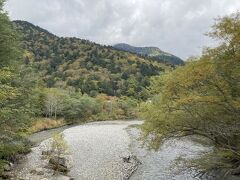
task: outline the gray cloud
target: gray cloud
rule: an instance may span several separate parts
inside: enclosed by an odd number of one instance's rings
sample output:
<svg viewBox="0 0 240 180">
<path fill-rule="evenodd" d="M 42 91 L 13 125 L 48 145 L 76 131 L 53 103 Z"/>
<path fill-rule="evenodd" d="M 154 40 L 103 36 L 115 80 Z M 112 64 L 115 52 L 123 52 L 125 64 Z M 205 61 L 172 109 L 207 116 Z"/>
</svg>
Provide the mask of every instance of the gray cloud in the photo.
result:
<svg viewBox="0 0 240 180">
<path fill-rule="evenodd" d="M 186 58 L 193 55 L 199 55 L 203 46 L 207 46 L 213 43 L 209 38 L 203 36 L 203 34 L 210 30 L 210 26 L 214 23 L 214 18 L 236 12 L 240 7 L 240 0 L 203 0 L 199 1 L 195 0 L 50 0 L 8 0 L 5 7 L 9 14 L 12 20 L 16 19 L 25 20 L 44 28 L 57 35 L 62 36 L 75 36 L 81 38 L 88 39 L 103 44 L 113 44 L 123 42 L 138 46 L 156 46 L 164 50 L 172 53 L 185 59 Z"/>
</svg>

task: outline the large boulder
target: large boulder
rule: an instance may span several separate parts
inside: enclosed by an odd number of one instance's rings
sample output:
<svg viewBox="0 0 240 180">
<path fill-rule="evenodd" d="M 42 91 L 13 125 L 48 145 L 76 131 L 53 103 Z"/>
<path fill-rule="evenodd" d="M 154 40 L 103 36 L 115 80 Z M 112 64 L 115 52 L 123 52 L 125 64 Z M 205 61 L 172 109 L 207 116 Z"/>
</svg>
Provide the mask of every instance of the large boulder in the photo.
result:
<svg viewBox="0 0 240 180">
<path fill-rule="evenodd" d="M 60 165 L 66 167 L 67 167 L 66 158 L 62 157 L 54 156 L 50 158 L 49 163 L 53 165 Z"/>
<path fill-rule="evenodd" d="M 49 159 L 49 164 L 52 168 L 53 170 L 61 172 L 65 172 L 65 173 L 69 171 L 69 168 L 66 158 L 62 157 L 54 156 Z"/>
</svg>

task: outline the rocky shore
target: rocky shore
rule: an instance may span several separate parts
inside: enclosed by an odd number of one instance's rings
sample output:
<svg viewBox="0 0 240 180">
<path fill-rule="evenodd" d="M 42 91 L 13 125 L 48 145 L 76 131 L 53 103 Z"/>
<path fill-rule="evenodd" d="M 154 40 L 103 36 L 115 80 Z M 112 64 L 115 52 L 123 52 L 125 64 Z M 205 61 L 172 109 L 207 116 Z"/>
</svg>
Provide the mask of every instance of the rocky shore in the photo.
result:
<svg viewBox="0 0 240 180">
<path fill-rule="evenodd" d="M 130 139 L 125 129 L 132 124 L 141 123 L 138 121 L 115 121 L 111 122 L 91 123 L 66 129 L 63 133 L 70 149 L 70 153 L 62 157 L 51 156 L 51 158 L 49 158 L 50 151 L 49 150 L 51 139 L 46 140 L 42 142 L 37 146 L 32 148 L 32 152 L 27 155 L 21 162 L 21 164 L 16 164 L 10 175 L 12 180 L 51 180 L 92 179 L 117 179 L 128 180 L 137 169 L 141 162 L 129 150 Z M 57 167 L 61 169 L 56 172 L 54 167 Z"/>
<path fill-rule="evenodd" d="M 60 161 L 56 160 L 56 159 L 61 157 L 51 156 L 50 158 L 50 150 L 49 152 L 51 139 L 44 141 L 37 146 L 33 148 L 32 147 L 32 152 L 25 156 L 20 162 L 20 163 L 13 166 L 13 170 L 9 172 L 9 179 L 14 180 L 65 180 L 69 180 L 73 179 L 67 174 L 72 166 L 72 159 L 71 155 L 65 155 L 63 158 L 62 156 Z M 58 165 L 59 169 L 58 171 L 57 171 L 53 168 Z"/>
<path fill-rule="evenodd" d="M 62 157 L 58 157 L 49 150 L 50 139 L 42 141 L 38 146 L 32 148 L 32 152 L 27 155 L 22 163 L 15 166 L 13 171 L 7 171 L 7 173 L 11 172 L 12 179 L 17 180 L 69 180 L 74 178 L 76 180 L 126 180 L 130 179 L 134 180 L 147 179 L 174 179 L 183 180 L 188 179 L 190 180 L 197 179 L 193 176 L 197 173 L 191 170 L 183 171 L 175 163 L 179 158 L 190 159 L 198 156 L 202 153 L 209 150 L 209 147 L 205 147 L 189 138 L 177 139 L 173 139 L 165 142 L 159 151 L 150 151 L 146 148 L 142 147 L 138 139 L 141 132 L 134 126 L 143 123 L 140 121 L 110 121 L 106 122 L 98 122 L 90 123 L 69 128 L 63 131 L 64 136 L 69 148 L 69 154 Z M 12 169 L 11 163 L 6 169 Z M 38 138 L 36 133 L 35 138 Z M 51 158 L 48 157 L 51 153 Z M 56 168 L 59 171 L 56 173 Z"/>
</svg>

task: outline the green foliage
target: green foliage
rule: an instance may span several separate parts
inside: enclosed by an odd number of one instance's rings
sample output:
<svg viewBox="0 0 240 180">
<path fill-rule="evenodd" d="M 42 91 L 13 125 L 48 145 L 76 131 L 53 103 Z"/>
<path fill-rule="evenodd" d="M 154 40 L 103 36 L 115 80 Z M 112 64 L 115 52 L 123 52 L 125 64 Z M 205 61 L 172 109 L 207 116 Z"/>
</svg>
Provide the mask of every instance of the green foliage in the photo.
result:
<svg viewBox="0 0 240 180">
<path fill-rule="evenodd" d="M 19 41 L 19 37 L 14 28 L 7 15 L 3 10 L 4 1 L 0 0 L 0 68 L 0 122 L 1 126 L 0 137 L 0 161 L 8 160 L 15 161 L 15 155 L 19 153 L 25 153 L 29 151 L 29 142 L 26 142 L 22 136 L 26 129 L 30 124 L 30 117 L 36 113 L 38 108 L 34 106 L 34 101 L 37 97 L 34 93 L 35 80 L 30 77 L 30 72 L 27 67 L 22 65 L 20 59 L 23 59 Z"/>
<path fill-rule="evenodd" d="M 240 115 L 240 53 L 239 49 L 240 45 L 240 16 L 238 14 L 232 16 L 219 19 L 215 26 L 211 35 L 223 41 L 221 45 L 213 49 L 207 49 L 199 60 L 189 61 L 184 67 L 180 67 L 173 71 L 162 76 L 152 80 L 151 92 L 156 93 L 152 100 L 142 105 L 142 117 L 146 120 L 143 127 L 145 137 L 151 136 L 152 147 L 157 149 L 166 138 L 197 134 L 211 140 L 216 149 L 210 156 L 217 159 L 207 164 L 212 167 L 206 170 L 210 170 L 223 167 L 222 164 L 226 164 L 232 168 L 238 168 L 240 161 L 240 123 L 239 119 Z"/>
<path fill-rule="evenodd" d="M 68 154 L 69 149 L 66 141 L 64 138 L 64 134 L 60 133 L 61 134 L 56 134 L 52 137 L 52 141 L 50 146 L 51 150 L 49 150 L 53 152 L 52 156 L 53 155 L 59 157 L 63 156 L 67 154 Z"/>
<path fill-rule="evenodd" d="M 15 31 L 11 22 L 10 22 L 8 17 L 6 13 L 4 12 L 3 7 L 4 1 L 2 0 L 0 0 L 0 30 L 1 34 L 0 39 L 0 67 L 11 65 L 13 64 L 18 57 L 19 55 L 19 39 Z"/>
<path fill-rule="evenodd" d="M 136 117 L 136 110 L 138 103 L 138 101 L 132 98 L 127 97 L 123 97 L 119 98 L 118 97 L 108 96 L 104 94 L 100 94 L 95 97 L 88 96 L 87 94 L 82 95 L 81 93 L 73 90 L 64 90 L 56 88 L 45 88 L 41 91 L 43 92 L 41 101 L 43 102 L 41 109 L 42 109 L 42 113 L 39 113 L 49 118 L 64 118 L 66 122 L 71 124 L 74 123 L 79 123 L 87 121 L 93 121 L 95 120 L 100 121 L 105 120 L 126 119 L 131 119 Z"/>
<path fill-rule="evenodd" d="M 7 165 L 8 162 L 4 160 L 2 160 L 0 158 L 0 175 L 4 173 L 4 169 L 5 165 Z"/>
<path fill-rule="evenodd" d="M 22 43 L 23 49 L 27 50 L 29 53 L 25 60 L 26 63 L 32 62 L 48 87 L 55 87 L 62 88 L 73 87 L 83 93 L 94 97 L 101 93 L 111 96 L 123 96 L 121 95 L 131 96 L 138 99 L 148 99 L 147 93 L 140 94 L 145 91 L 150 77 L 158 74 L 171 67 L 164 63 L 160 63 L 126 52 L 119 51 L 111 47 L 103 46 L 84 40 L 76 38 L 60 38 L 42 29 L 24 21 L 15 21 L 16 28 L 24 34 Z"/>
<path fill-rule="evenodd" d="M 18 154 L 24 154 L 29 152 L 30 151 L 30 147 L 29 142 L 25 142 L 20 139 L 17 141 L 15 140 L 11 140 L 15 142 L 10 142 L 6 143 L 6 142 L 0 144 L 0 159 L 4 159 L 9 161 L 13 161 L 14 163 L 15 159 L 15 155 Z"/>
<path fill-rule="evenodd" d="M 64 107 L 63 114 L 64 116 L 67 121 L 72 123 L 74 122 L 91 120 L 93 115 L 99 113 L 100 111 L 100 104 L 98 104 L 94 98 L 85 95 L 80 97 L 72 96 L 68 97 L 66 100 L 65 109 Z"/>
</svg>

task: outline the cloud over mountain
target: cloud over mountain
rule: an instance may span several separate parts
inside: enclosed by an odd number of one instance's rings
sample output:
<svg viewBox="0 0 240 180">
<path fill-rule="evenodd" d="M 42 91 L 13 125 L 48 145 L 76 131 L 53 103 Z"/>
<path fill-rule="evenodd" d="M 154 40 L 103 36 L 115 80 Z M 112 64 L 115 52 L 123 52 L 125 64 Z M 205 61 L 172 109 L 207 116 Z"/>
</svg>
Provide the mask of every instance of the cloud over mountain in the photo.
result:
<svg viewBox="0 0 240 180">
<path fill-rule="evenodd" d="M 39 1 L 35 0 L 9 0 L 6 5 L 6 9 L 13 20 L 17 19 L 26 20 L 38 25 L 60 36 L 74 36 L 87 39 L 104 44 L 114 44 L 120 42 L 124 42 L 138 46 L 157 46 L 164 50 L 175 54 L 183 58 L 193 55 L 198 55 L 201 51 L 202 47 L 212 43 L 208 38 L 204 37 L 204 33 L 208 31 L 211 25 L 214 23 L 213 18 L 235 12 L 240 8 L 240 0 L 203 0 L 199 1 L 187 0 L 122 0 L 66 0 L 43 0 Z"/>
</svg>

